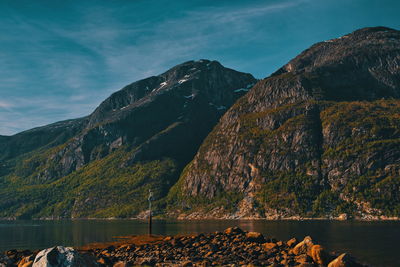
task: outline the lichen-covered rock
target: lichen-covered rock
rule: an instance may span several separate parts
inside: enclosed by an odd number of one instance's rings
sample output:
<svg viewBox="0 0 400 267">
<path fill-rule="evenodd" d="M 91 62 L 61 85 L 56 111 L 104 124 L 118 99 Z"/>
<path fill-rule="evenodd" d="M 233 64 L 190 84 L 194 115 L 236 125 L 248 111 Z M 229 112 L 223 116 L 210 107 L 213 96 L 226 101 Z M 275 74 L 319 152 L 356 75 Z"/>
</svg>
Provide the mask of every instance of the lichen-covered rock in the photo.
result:
<svg viewBox="0 0 400 267">
<path fill-rule="evenodd" d="M 87 266 L 84 260 L 81 255 L 72 248 L 68 247 L 57 246 L 55 247 L 49 248 L 41 251 L 37 254 L 35 259 L 33 263 L 33 267 L 83 267 Z"/>
</svg>

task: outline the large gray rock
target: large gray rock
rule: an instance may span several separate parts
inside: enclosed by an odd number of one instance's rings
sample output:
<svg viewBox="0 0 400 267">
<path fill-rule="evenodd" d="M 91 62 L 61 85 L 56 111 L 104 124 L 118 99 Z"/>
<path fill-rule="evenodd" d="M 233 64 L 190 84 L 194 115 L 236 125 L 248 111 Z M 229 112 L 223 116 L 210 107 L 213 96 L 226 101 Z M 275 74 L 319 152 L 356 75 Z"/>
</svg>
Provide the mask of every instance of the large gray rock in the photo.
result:
<svg viewBox="0 0 400 267">
<path fill-rule="evenodd" d="M 69 247 L 57 246 L 40 251 L 37 255 L 33 263 L 33 267 L 82 267 L 87 266 L 82 256 L 72 248 Z"/>
</svg>

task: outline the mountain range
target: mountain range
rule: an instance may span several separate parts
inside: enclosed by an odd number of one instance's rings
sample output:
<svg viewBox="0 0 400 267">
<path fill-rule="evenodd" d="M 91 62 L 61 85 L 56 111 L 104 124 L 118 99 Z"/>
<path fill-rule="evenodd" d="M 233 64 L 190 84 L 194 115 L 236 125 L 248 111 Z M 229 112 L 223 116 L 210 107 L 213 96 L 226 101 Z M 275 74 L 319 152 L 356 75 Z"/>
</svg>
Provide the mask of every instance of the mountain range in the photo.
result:
<svg viewBox="0 0 400 267">
<path fill-rule="evenodd" d="M 135 82 L 114 93 L 104 101 L 87 117 L 60 122 L 26 131 L 12 136 L 0 136 L 0 218 L 35 218 L 142 217 L 146 215 L 148 190 L 153 190 L 155 211 L 159 216 L 185 218 L 240 218 L 351 217 L 365 219 L 396 217 L 400 215 L 400 31 L 383 27 L 361 29 L 342 37 L 315 44 L 268 77 L 259 81 L 251 75 L 226 68 L 216 61 L 202 60 L 185 62 L 159 75 Z"/>
</svg>

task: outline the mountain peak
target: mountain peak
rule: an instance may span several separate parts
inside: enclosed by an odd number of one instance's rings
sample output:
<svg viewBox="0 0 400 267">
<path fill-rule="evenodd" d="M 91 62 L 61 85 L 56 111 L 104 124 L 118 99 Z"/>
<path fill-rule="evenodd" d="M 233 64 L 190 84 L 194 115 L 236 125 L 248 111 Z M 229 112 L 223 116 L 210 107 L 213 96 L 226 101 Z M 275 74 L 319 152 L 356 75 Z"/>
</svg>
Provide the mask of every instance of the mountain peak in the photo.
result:
<svg viewBox="0 0 400 267">
<path fill-rule="evenodd" d="M 377 26 L 373 27 L 368 27 L 362 28 L 357 30 L 350 34 L 355 34 L 353 35 L 360 34 L 371 34 L 379 32 L 400 32 L 396 30 L 388 27 L 380 26 Z"/>
<path fill-rule="evenodd" d="M 173 67 L 160 75 L 147 78 L 133 83 L 114 93 L 108 98 L 92 113 L 88 127 L 92 127 L 101 121 L 118 118 L 120 113 L 127 113 L 132 108 L 145 105 L 161 95 L 166 94 L 177 94 L 181 97 L 189 97 L 193 98 L 200 94 L 206 95 L 206 98 L 212 100 L 211 102 L 217 106 L 231 106 L 232 102 L 240 92 L 233 92 L 237 95 L 232 97 L 232 92 L 224 93 L 225 90 L 231 86 L 227 87 L 227 83 L 236 84 L 243 87 L 233 88 L 233 90 L 242 88 L 254 83 L 255 79 L 251 74 L 243 73 L 227 68 L 216 61 L 202 59 L 195 61 L 188 61 Z"/>
</svg>

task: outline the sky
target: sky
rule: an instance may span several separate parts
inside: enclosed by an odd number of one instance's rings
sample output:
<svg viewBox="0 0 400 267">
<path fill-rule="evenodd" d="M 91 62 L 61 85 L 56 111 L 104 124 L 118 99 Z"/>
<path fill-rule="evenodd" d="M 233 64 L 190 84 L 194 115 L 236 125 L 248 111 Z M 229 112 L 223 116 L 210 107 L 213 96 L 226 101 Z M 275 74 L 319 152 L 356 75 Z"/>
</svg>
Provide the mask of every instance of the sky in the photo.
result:
<svg viewBox="0 0 400 267">
<path fill-rule="evenodd" d="M 1 0 L 0 5 L 0 135 L 12 135 L 25 130 L 62 120 L 76 118 L 88 115 L 105 99 L 112 93 L 133 82 L 153 75 L 157 75 L 176 65 L 189 60 L 206 59 L 217 60 L 227 67 L 252 74 L 257 78 L 263 78 L 269 75 L 305 49 L 317 42 L 338 37 L 363 27 L 376 26 L 386 26 L 400 30 L 400 1 L 394 0 L 213 0 L 118 0 L 72 0 L 68 1 L 54 0 Z"/>
</svg>

